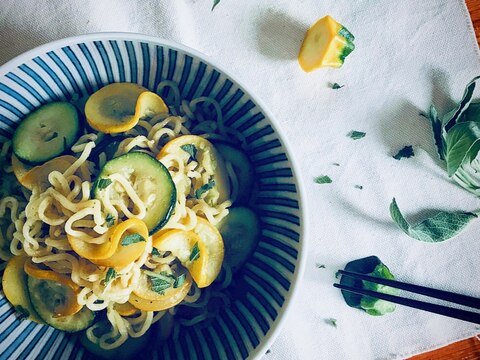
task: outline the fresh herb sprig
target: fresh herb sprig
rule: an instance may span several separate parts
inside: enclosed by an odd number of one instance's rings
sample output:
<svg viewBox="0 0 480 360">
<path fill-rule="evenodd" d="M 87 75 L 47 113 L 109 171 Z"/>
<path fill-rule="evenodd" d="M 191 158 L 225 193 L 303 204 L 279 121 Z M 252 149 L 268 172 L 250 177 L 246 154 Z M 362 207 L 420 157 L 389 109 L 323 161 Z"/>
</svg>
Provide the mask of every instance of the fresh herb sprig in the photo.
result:
<svg viewBox="0 0 480 360">
<path fill-rule="evenodd" d="M 122 247 L 123 246 L 127 246 L 136 243 L 144 241 L 146 241 L 144 237 L 141 235 L 137 233 L 132 233 L 134 234 L 131 234 L 124 236 L 121 242 Z"/>
</svg>

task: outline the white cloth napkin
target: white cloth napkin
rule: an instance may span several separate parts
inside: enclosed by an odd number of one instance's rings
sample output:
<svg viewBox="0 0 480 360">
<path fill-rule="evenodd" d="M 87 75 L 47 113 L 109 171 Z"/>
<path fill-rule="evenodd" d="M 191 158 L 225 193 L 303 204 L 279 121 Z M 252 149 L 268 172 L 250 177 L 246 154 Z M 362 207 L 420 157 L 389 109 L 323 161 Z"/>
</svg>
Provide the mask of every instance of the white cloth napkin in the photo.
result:
<svg viewBox="0 0 480 360">
<path fill-rule="evenodd" d="M 307 263 L 297 299 L 278 338 L 265 358 L 280 359 L 387 359 L 402 358 L 480 333 L 479 326 L 399 306 L 394 313 L 381 317 L 374 317 L 346 306 L 338 290 L 332 287 L 335 272 L 349 261 L 369 255 L 378 255 L 399 279 L 429 286 L 480 296 L 479 237 L 480 221 L 475 222 L 455 239 L 439 244 L 422 243 L 406 236 L 391 221 L 388 208 L 393 196 L 409 220 L 415 222 L 439 209 L 472 211 L 480 208 L 480 200 L 449 181 L 437 160 L 429 123 L 418 115 L 434 102 L 442 115 L 461 97 L 466 83 L 480 72 L 479 51 L 466 7 L 462 0 L 401 1 L 299 0 L 223 0 L 211 13 L 212 0 L 119 0 L 115 1 L 97 0 L 67 1 L 43 0 L 1 0 L 0 8 L 0 64 L 37 45 L 69 36 L 102 31 L 138 32 L 180 42 L 209 55 L 235 75 L 266 103 L 288 139 L 299 165 L 305 186 L 309 225 Z M 323 69 L 307 74 L 299 68 L 296 58 L 304 33 L 315 21 L 329 13 L 355 35 L 356 48 L 340 69 Z M 391 157 L 404 145 L 414 145 L 415 157 L 398 161 Z M 323 185 L 314 184 L 313 177 L 329 174 L 334 183 Z M 362 140 L 353 140 L 345 135 L 352 130 L 364 131 L 368 134 Z M 345 86 L 338 91 L 328 87 L 333 81 Z M 337 328 L 324 321 L 329 318 L 337 319 Z"/>
</svg>

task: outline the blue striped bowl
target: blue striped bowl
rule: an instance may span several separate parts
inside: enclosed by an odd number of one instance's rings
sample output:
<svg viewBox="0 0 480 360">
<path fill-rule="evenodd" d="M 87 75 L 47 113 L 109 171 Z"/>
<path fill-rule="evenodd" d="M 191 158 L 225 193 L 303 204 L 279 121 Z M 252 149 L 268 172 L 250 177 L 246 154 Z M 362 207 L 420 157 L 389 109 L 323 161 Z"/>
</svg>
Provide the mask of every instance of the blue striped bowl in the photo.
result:
<svg viewBox="0 0 480 360">
<path fill-rule="evenodd" d="M 300 187 L 289 151 L 270 113 L 243 85 L 202 54 L 174 43 L 143 35 L 120 33 L 101 33 L 66 39 L 51 43 L 32 50 L 12 60 L 0 68 L 0 134 L 10 138 L 16 126 L 23 117 L 42 104 L 61 99 L 71 99 L 74 94 L 89 94 L 107 84 L 114 82 L 133 82 L 154 90 L 160 81 L 167 79 L 177 82 L 184 98 L 189 99 L 205 95 L 214 97 L 221 105 L 226 123 L 242 132 L 247 138 L 249 156 L 255 167 L 259 191 L 255 207 L 261 219 L 261 237 L 257 249 L 243 268 L 235 282 L 242 290 L 236 291 L 230 307 L 223 309 L 213 321 L 188 328 L 182 327 L 177 341 L 170 340 L 165 344 L 151 349 L 146 358 L 182 359 L 240 359 L 261 357 L 272 343 L 289 307 L 304 266 L 304 221 Z M 87 354 L 79 343 L 77 337 L 28 321 L 19 321 L 2 293 L 0 299 L 0 359 L 23 359 L 27 358 L 48 359 L 86 358 Z"/>
</svg>

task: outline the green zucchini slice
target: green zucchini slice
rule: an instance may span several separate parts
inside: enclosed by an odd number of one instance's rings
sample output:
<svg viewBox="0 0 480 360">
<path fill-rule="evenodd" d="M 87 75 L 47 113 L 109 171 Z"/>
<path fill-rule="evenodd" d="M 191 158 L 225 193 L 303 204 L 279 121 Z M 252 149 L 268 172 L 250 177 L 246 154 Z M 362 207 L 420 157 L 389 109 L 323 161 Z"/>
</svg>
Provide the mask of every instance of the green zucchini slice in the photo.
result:
<svg viewBox="0 0 480 360">
<path fill-rule="evenodd" d="M 168 221 L 172 213 L 176 203 L 176 190 L 175 185 L 168 170 L 162 163 L 146 153 L 138 152 L 132 152 L 120 156 L 107 162 L 102 169 L 97 180 L 94 185 L 93 192 L 95 198 L 100 199 L 108 187 L 103 184 L 109 183 L 101 180 L 107 179 L 113 174 L 120 174 L 129 180 L 137 194 L 146 206 L 146 216 L 142 219 L 148 227 L 150 236 L 161 229 Z M 115 191 L 111 191 L 110 196 L 115 196 Z"/>
<path fill-rule="evenodd" d="M 72 315 L 59 317 L 55 316 L 53 309 L 58 301 L 62 301 L 64 294 L 62 290 L 65 286 L 50 280 L 41 279 L 30 276 L 28 276 L 27 284 L 31 302 L 35 310 L 42 320 L 49 325 L 59 330 L 70 332 L 77 332 L 85 329 L 92 325 L 95 317 L 94 312 L 84 306 L 80 311 Z"/>
<path fill-rule="evenodd" d="M 39 108 L 22 120 L 15 132 L 12 141 L 14 154 L 21 160 L 29 164 L 39 164 L 47 161 L 63 153 L 67 150 L 74 144 L 78 137 L 80 126 L 79 116 L 75 106 L 67 102 L 54 102 L 45 105 Z"/>
</svg>

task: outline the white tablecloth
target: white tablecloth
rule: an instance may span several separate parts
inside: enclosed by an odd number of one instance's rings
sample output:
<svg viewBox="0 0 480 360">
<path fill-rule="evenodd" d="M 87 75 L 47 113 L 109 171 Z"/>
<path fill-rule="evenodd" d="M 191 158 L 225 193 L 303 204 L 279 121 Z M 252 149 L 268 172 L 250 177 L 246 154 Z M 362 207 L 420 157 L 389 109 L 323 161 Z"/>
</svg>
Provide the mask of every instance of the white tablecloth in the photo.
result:
<svg viewBox="0 0 480 360">
<path fill-rule="evenodd" d="M 49 0 L 1 0 L 0 5 L 0 64 L 35 46 L 64 37 L 100 31 L 139 32 L 179 42 L 207 54 L 233 73 L 267 104 L 291 143 L 305 183 L 309 222 L 308 261 L 297 299 L 280 334 L 265 359 L 383 359 L 400 358 L 419 353 L 480 332 L 479 326 L 403 307 L 386 316 L 374 317 L 346 306 L 339 291 L 332 287 L 335 272 L 349 261 L 369 255 L 378 255 L 399 279 L 479 296 L 480 221 L 476 221 L 458 237 L 440 244 L 421 243 L 408 237 L 395 226 L 389 216 L 388 205 L 394 196 L 408 219 L 414 222 L 438 209 L 472 211 L 480 208 L 480 200 L 449 181 L 437 160 L 429 123 L 417 114 L 434 102 L 442 115 L 460 98 L 467 82 L 480 72 L 479 51 L 466 7 L 462 0 L 399 1 L 303 0 L 222 0 L 215 11 L 211 12 L 212 0 L 91 0 L 71 1 Z M 323 69 L 307 74 L 300 70 L 296 58 L 306 28 L 328 13 L 354 33 L 356 48 L 340 69 Z M 391 157 L 396 151 L 408 144 L 414 145 L 415 157 L 398 161 Z M 366 138 L 354 141 L 345 135 L 352 130 L 367 132 Z M 317 175 L 330 175 L 332 184 L 318 185 L 312 181 Z M 328 85 L 332 81 L 346 86 L 333 91 Z M 337 318 L 337 328 L 327 324 L 326 318 Z"/>
</svg>

